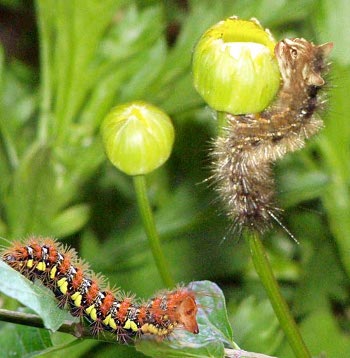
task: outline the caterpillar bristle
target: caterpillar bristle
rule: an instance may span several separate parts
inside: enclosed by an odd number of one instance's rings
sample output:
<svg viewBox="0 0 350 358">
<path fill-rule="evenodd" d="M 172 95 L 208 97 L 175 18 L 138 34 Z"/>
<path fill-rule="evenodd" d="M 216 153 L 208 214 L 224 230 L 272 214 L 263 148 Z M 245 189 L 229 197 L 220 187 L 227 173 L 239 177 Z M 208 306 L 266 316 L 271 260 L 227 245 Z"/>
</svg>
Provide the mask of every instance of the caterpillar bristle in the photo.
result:
<svg viewBox="0 0 350 358">
<path fill-rule="evenodd" d="M 236 115 L 227 114 L 227 126 L 219 137 L 215 140 L 211 155 L 213 160 L 213 176 L 218 194 L 225 206 L 227 214 L 233 223 L 234 230 L 240 234 L 245 230 L 263 233 L 272 227 L 273 221 L 277 222 L 295 241 L 296 239 L 279 220 L 277 214 L 280 210 L 275 201 L 275 183 L 272 171 L 272 164 L 286 154 L 302 148 L 305 144 L 305 140 L 316 134 L 323 126 L 322 120 L 318 118 L 317 111 L 323 108 L 326 102 L 325 95 L 320 91 L 326 83 L 323 76 L 328 70 L 329 66 L 326 60 L 334 44 L 328 43 L 318 46 L 301 38 L 281 40 L 276 46 L 275 51 L 282 77 L 282 86 L 274 102 L 263 112 L 254 114 Z"/>
<path fill-rule="evenodd" d="M 144 303 L 139 303 L 131 293 L 126 294 L 117 288 L 110 289 L 109 285 L 104 276 L 94 274 L 85 262 L 78 258 L 76 252 L 52 239 L 32 237 L 22 242 L 18 240 L 0 254 L 6 263 L 32 281 L 38 279 L 55 294 L 60 308 L 68 308 L 73 316 L 81 317 L 89 324 L 92 335 L 98 335 L 102 332 L 112 332 L 120 343 L 129 343 L 141 336 L 151 336 L 163 339 L 169 336 L 177 327 L 198 334 L 198 327 L 196 318 L 197 310 L 197 305 L 194 292 L 186 286 L 179 287 L 171 291 L 163 291 Z"/>
</svg>

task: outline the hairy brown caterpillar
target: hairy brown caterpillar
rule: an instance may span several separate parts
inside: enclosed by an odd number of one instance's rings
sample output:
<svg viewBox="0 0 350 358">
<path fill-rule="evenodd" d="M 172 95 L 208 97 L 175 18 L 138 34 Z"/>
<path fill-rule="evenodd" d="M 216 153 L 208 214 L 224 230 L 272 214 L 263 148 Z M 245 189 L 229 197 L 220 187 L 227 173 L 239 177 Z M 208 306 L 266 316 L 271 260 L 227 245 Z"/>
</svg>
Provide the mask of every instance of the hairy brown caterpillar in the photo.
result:
<svg viewBox="0 0 350 358">
<path fill-rule="evenodd" d="M 214 168 L 214 180 L 218 183 L 216 188 L 227 208 L 227 214 L 233 221 L 235 230 L 241 231 L 245 229 L 262 232 L 271 227 L 272 219 L 279 221 L 277 214 L 278 210 L 274 198 L 274 179 L 272 173 L 272 163 L 281 158 L 287 153 L 297 150 L 303 147 L 306 140 L 318 132 L 323 125 L 322 120 L 317 117 L 316 110 L 322 107 L 325 102 L 324 96 L 320 91 L 325 84 L 323 75 L 328 69 L 326 59 L 333 47 L 333 43 L 327 43 L 318 46 L 302 38 L 281 40 L 275 47 L 275 54 L 277 58 L 282 78 L 282 86 L 274 102 L 262 112 L 257 114 L 235 115 L 227 114 L 227 126 L 222 134 L 215 141 L 212 153 Z"/>
<path fill-rule="evenodd" d="M 137 303 L 134 298 L 126 295 L 120 291 L 110 289 L 104 284 L 104 280 L 93 274 L 77 256 L 74 250 L 66 248 L 53 239 L 47 238 L 37 238 L 33 237 L 23 242 L 16 242 L 1 254 L 2 259 L 13 268 L 31 280 L 38 279 L 55 294 L 61 308 L 67 307 L 73 316 L 78 316 L 84 318 L 90 326 L 93 335 L 101 331 L 109 331 L 115 334 L 117 340 L 123 343 L 130 342 L 135 338 L 145 335 L 161 338 L 167 337 L 177 328 L 181 328 L 195 334 L 199 333 L 196 317 L 198 309 L 194 292 L 188 287 L 179 287 L 171 291 L 163 291 L 143 303 Z"/>
</svg>

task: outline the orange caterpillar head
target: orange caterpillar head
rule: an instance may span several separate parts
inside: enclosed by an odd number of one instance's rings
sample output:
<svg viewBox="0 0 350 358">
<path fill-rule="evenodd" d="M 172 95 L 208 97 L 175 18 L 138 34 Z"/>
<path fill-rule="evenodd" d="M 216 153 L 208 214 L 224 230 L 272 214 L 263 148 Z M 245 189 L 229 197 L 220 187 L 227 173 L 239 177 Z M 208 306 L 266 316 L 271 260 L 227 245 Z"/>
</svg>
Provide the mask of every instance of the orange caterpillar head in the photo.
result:
<svg viewBox="0 0 350 358">
<path fill-rule="evenodd" d="M 194 334 L 198 334 L 199 330 L 196 317 L 198 309 L 194 293 L 187 290 L 180 290 L 172 296 L 174 296 L 171 301 L 174 301 L 171 303 L 169 302 L 170 306 L 173 304 L 175 308 L 175 318 L 178 323 L 183 326 L 183 328 L 190 332 Z"/>
</svg>

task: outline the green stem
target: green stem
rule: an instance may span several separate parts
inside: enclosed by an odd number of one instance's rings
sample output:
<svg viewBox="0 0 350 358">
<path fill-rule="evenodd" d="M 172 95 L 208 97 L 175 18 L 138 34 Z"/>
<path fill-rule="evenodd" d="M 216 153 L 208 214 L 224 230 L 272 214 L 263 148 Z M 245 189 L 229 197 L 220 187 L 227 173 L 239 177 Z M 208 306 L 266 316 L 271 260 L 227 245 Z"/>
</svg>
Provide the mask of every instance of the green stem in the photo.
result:
<svg viewBox="0 0 350 358">
<path fill-rule="evenodd" d="M 261 241 L 257 233 L 247 233 L 246 238 L 249 244 L 250 250 L 255 268 L 270 300 L 271 304 L 283 330 L 291 347 L 294 352 L 296 357 L 301 358 L 310 358 L 311 356 L 302 338 L 297 326 L 279 289 L 278 284 L 275 278 Z"/>
<path fill-rule="evenodd" d="M 0 309 L 0 321 L 8 322 L 27 326 L 41 328 L 45 328 L 42 318 L 37 315 L 28 313 L 13 311 L 6 310 L 4 309 Z M 71 334 L 81 338 L 81 334 L 77 334 L 79 323 L 74 322 L 70 321 L 65 321 L 58 330 L 58 331 Z M 90 338 L 91 334 L 92 333 L 88 333 Z"/>
<path fill-rule="evenodd" d="M 82 324 L 82 322 L 64 321 L 62 325 L 56 331 L 70 334 L 78 338 L 83 339 L 81 338 L 95 339 L 112 343 L 116 343 L 115 335 L 110 332 L 99 332 L 99 335 L 93 334 L 91 332 L 91 328 L 87 325 Z M 47 329 L 41 317 L 37 315 L 28 313 L 0 309 L 0 321 L 23 325 L 30 327 L 34 327 L 43 329 Z M 67 345 L 69 347 L 76 342 L 80 342 L 80 340 L 76 340 Z"/>
<path fill-rule="evenodd" d="M 143 223 L 149 242 L 150 247 L 157 267 L 162 279 L 164 283 L 167 287 L 174 287 L 174 281 L 170 273 L 165 257 L 161 248 L 159 236 L 157 232 L 153 215 L 149 201 L 147 195 L 145 175 L 139 175 L 133 177 L 134 186 L 136 193 L 139 210 L 142 218 Z"/>
<path fill-rule="evenodd" d="M 226 126 L 226 112 L 221 112 L 217 111 L 216 113 L 217 121 L 217 128 L 218 136 L 222 134 Z"/>
<path fill-rule="evenodd" d="M 51 71 L 50 52 L 52 46 L 50 38 L 50 20 L 52 20 L 49 15 L 52 9 L 48 1 L 38 0 L 36 2 L 36 9 L 38 20 L 38 28 L 40 36 L 40 56 L 41 78 L 41 86 L 40 90 L 41 94 L 40 111 L 41 109 L 38 126 L 38 137 L 41 142 L 46 142 L 48 138 L 49 123 L 51 114 L 52 86 Z"/>
</svg>

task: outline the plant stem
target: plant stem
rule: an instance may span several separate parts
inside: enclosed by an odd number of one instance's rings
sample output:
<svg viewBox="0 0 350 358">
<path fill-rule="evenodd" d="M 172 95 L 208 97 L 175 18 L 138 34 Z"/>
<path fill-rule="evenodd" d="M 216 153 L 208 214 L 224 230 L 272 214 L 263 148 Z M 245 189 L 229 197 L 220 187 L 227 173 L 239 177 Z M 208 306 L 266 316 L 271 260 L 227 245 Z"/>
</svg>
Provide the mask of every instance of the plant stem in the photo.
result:
<svg viewBox="0 0 350 358">
<path fill-rule="evenodd" d="M 68 321 L 64 321 L 64 323 L 58 328 L 57 332 L 67 333 L 81 339 L 82 338 L 95 339 L 112 343 L 117 343 L 117 340 L 115 339 L 115 335 L 110 332 L 99 332 L 99 335 L 93 335 L 91 332 L 91 328 L 87 325 L 85 325 L 80 322 Z M 33 314 L 14 311 L 0 309 L 0 321 L 23 325 L 37 328 L 46 329 L 43 321 L 41 317 L 37 315 Z"/>
<path fill-rule="evenodd" d="M 226 126 L 226 112 L 221 112 L 217 111 L 216 113 L 217 121 L 217 132 L 218 136 L 222 134 Z"/>
<path fill-rule="evenodd" d="M 290 312 L 286 302 L 281 294 L 276 280 L 259 236 L 257 233 L 248 233 L 246 236 L 249 246 L 255 268 L 270 300 L 271 304 L 283 330 L 292 349 L 296 357 L 301 358 L 310 358 L 311 356 L 303 340 L 296 324 Z"/>
<path fill-rule="evenodd" d="M 0 309 L 0 321 L 24 325 L 27 326 L 41 328 L 45 328 L 43 321 L 38 315 L 2 309 Z M 81 338 L 81 334 L 77 335 L 77 330 L 76 328 L 79 323 L 69 321 L 65 321 L 58 330 L 58 331 L 71 334 L 80 338 Z M 91 334 L 88 335 L 91 336 Z"/>
<path fill-rule="evenodd" d="M 157 232 L 153 215 L 149 201 L 147 195 L 145 175 L 139 175 L 133 177 L 134 188 L 135 188 L 140 215 L 141 215 L 143 223 L 149 242 L 150 247 L 157 267 L 161 277 L 165 285 L 170 288 L 174 286 L 174 281 L 170 273 L 165 257 L 161 248 L 159 236 Z"/>
<path fill-rule="evenodd" d="M 47 14 L 52 10 L 50 4 L 44 0 L 36 0 L 36 9 L 38 21 L 38 28 L 40 36 L 40 56 L 41 78 L 41 86 L 40 90 L 41 96 L 40 109 L 41 111 L 38 124 L 38 131 L 37 133 L 39 141 L 46 142 L 48 138 L 49 123 L 51 114 L 50 109 L 51 109 L 52 93 L 52 84 L 50 62 L 50 49 L 52 51 L 50 39 L 50 19 L 52 22 L 52 18 Z"/>
</svg>

